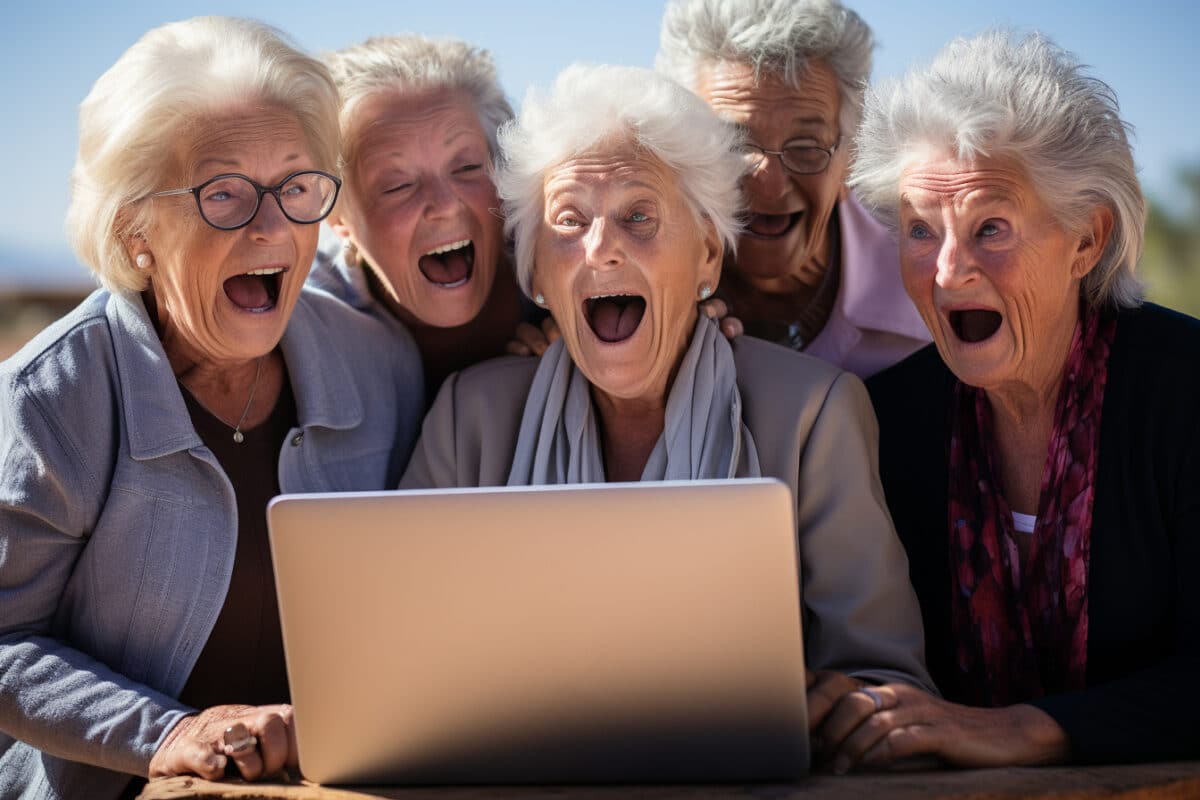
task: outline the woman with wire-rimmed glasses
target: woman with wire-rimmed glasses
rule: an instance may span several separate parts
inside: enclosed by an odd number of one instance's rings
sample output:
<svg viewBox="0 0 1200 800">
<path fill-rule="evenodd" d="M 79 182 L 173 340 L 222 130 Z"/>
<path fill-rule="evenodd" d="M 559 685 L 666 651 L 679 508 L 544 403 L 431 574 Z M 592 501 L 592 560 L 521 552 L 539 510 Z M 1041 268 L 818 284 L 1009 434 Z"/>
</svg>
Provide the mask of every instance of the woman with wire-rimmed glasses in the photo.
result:
<svg viewBox="0 0 1200 800">
<path fill-rule="evenodd" d="M 857 14 L 836 2 L 801 0 L 672 0 L 664 16 L 657 67 L 698 93 L 722 116 L 743 130 L 748 171 L 743 183 L 749 210 L 735 260 L 726 263 L 718 293 L 749 334 L 807 352 L 866 378 L 927 344 L 929 335 L 900 281 L 895 241 L 844 186 L 851 155 L 850 143 L 860 118 L 864 85 L 869 77 L 874 44 L 871 30 Z"/>
<path fill-rule="evenodd" d="M 104 286 L 0 367 L 0 744 L 0 797 L 112 798 L 136 794 L 142 778 L 190 773 L 213 779 L 229 771 L 250 780 L 296 763 L 289 697 L 265 526 L 265 503 L 277 493 L 379 489 L 396 485 L 423 411 L 422 372 L 414 346 L 325 293 L 303 288 L 317 245 L 318 226 L 337 201 L 338 95 L 326 68 L 257 23 L 227 18 L 199 18 L 151 30 L 101 77 L 83 104 L 68 226 L 78 255 Z"/>
</svg>

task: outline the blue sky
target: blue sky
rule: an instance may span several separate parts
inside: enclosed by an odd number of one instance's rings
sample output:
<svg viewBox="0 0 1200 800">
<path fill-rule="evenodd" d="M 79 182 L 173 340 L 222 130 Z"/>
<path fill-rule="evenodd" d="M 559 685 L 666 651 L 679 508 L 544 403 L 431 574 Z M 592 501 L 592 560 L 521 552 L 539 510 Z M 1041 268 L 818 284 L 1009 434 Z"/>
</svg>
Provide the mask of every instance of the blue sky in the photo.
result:
<svg viewBox="0 0 1200 800">
<path fill-rule="evenodd" d="M 0 193 L 0 287 L 32 280 L 88 282 L 86 271 L 74 263 L 63 233 L 68 176 L 74 158 L 77 107 L 96 78 L 145 30 L 165 22 L 202 14 L 229 14 L 260 18 L 289 32 L 301 46 L 314 52 L 341 48 L 375 34 L 408 31 L 459 37 L 492 50 L 508 94 L 518 106 L 528 85 L 548 83 L 565 65 L 578 60 L 652 66 L 663 3 L 659 0 L 553 0 L 386 2 L 375 0 L 253 0 L 206 2 L 187 0 L 143 0 L 109 3 L 29 0 L 8 4 L 0 16 L 0 98 L 8 113 L 0 132 L 0 152 L 7 154 L 3 173 L 8 191 Z M 1177 166 L 1200 163 L 1200 60 L 1194 39 L 1200 28 L 1200 4 L 1176 0 L 1133 3 L 1108 0 L 1009 0 L 1003 4 L 948 0 L 907 3 L 890 0 L 846 0 L 874 28 L 878 44 L 874 77 L 899 75 L 914 61 L 928 61 L 948 39 L 998 25 L 1041 30 L 1075 53 L 1115 89 L 1125 118 L 1135 126 L 1135 154 L 1148 195 L 1172 204 L 1181 194 L 1172 177 Z"/>
</svg>

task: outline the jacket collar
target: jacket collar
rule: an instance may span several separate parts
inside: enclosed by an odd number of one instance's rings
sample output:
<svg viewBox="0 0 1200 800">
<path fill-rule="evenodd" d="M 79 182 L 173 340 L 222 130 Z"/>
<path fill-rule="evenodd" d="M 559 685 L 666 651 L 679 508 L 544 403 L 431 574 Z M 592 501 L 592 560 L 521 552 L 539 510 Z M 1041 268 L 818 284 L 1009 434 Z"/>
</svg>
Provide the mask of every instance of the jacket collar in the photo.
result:
<svg viewBox="0 0 1200 800">
<path fill-rule="evenodd" d="M 112 332 L 114 355 L 119 375 L 123 414 L 131 457 L 140 460 L 157 458 L 204 445 L 193 426 L 179 386 L 140 295 L 119 292 L 110 296 L 105 309 Z M 280 344 L 297 404 L 297 412 L 301 428 L 320 427 L 346 430 L 362 423 L 363 404 L 349 370 L 329 345 L 340 337 L 316 309 L 306 288 L 299 298 Z"/>
</svg>

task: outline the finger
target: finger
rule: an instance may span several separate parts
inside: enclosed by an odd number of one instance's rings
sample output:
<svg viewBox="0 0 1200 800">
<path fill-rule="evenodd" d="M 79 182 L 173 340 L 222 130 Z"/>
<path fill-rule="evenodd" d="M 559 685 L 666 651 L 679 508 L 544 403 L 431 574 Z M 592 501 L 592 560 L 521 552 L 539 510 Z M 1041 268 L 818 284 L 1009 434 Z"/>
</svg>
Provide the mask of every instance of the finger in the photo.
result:
<svg viewBox="0 0 1200 800">
<path fill-rule="evenodd" d="M 827 752 L 845 754 L 845 742 L 863 726 L 896 705 L 895 698 L 886 687 L 864 687 L 866 691 L 856 690 L 848 693 L 840 699 L 821 727 L 820 733 Z M 856 762 L 859 755 L 887 731 L 877 731 L 878 724 L 873 722 L 864 737 L 870 738 L 859 749 L 850 753 L 851 763 Z M 835 758 L 835 772 L 837 765 Z"/>
<path fill-rule="evenodd" d="M 707 318 L 720 320 L 728 314 L 728 307 L 723 300 L 716 298 L 711 298 L 703 302 L 700 306 L 702 312 Z"/>
<path fill-rule="evenodd" d="M 178 775 L 196 775 L 207 780 L 218 780 L 224 776 L 227 760 L 225 756 L 215 751 L 214 746 L 189 738 L 183 738 L 174 743 L 166 761 L 164 769 L 152 771 L 150 777 L 168 777 Z"/>
<path fill-rule="evenodd" d="M 243 778 L 250 781 L 255 780 L 263 774 L 263 762 L 259 752 L 258 726 L 249 725 L 239 720 L 227 728 L 223 734 L 222 750 L 236 765 Z"/>
<path fill-rule="evenodd" d="M 840 673 L 829 671 L 817 671 L 815 682 L 809 687 L 807 694 L 809 725 L 810 731 L 820 727 L 843 695 L 853 691 L 858 687 L 859 682 Z"/>
<path fill-rule="evenodd" d="M 935 752 L 936 748 L 928 735 L 930 727 L 920 724 L 910 724 L 892 728 L 861 755 L 857 763 L 866 766 L 882 766 L 903 759 Z"/>
<path fill-rule="evenodd" d="M 521 342 L 513 340 L 507 343 L 505 349 L 509 355 L 520 356 L 530 356 L 532 353 L 528 346 Z"/>
<path fill-rule="evenodd" d="M 273 776 L 279 774 L 283 769 L 288 759 L 290 750 L 290 743 L 286 725 L 279 715 L 272 713 L 261 720 L 258 728 L 258 742 L 259 752 L 263 765 L 263 776 Z"/>
<path fill-rule="evenodd" d="M 727 339 L 736 339 L 744 334 L 744 327 L 742 321 L 736 317 L 725 317 L 721 322 L 721 330 Z"/>
</svg>

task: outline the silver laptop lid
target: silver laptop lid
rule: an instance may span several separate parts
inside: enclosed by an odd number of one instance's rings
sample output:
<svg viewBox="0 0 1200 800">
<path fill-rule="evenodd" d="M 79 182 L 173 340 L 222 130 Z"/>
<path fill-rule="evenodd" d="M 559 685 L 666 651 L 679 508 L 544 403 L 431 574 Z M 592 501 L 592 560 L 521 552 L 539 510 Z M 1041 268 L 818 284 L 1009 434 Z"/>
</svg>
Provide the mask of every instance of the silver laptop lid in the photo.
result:
<svg viewBox="0 0 1200 800">
<path fill-rule="evenodd" d="M 268 518 L 302 772 L 321 783 L 419 783 L 717 781 L 790 778 L 808 770 L 808 750 L 794 502 L 785 484 L 768 479 L 283 496 L 270 503 Z"/>
</svg>

